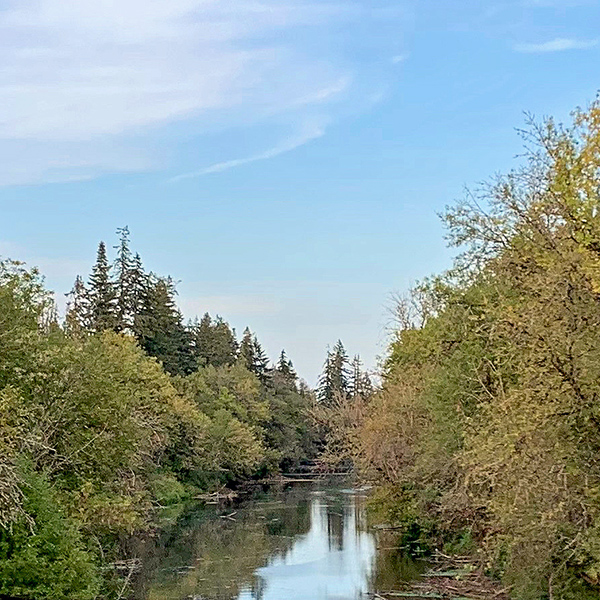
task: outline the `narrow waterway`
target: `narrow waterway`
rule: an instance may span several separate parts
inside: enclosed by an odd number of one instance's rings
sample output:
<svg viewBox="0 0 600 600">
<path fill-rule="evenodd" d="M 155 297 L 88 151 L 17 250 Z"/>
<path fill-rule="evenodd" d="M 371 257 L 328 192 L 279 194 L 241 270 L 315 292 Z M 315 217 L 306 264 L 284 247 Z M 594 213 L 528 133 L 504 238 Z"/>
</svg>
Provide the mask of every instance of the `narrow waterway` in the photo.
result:
<svg viewBox="0 0 600 600">
<path fill-rule="evenodd" d="M 146 545 L 141 570 L 135 580 L 135 600 L 351 600 L 368 597 L 370 592 L 377 589 L 394 589 L 399 582 L 418 576 L 418 566 L 404 556 L 393 537 L 378 532 L 368 526 L 365 503 L 367 491 L 357 488 L 321 483 L 295 483 L 283 489 L 272 489 L 235 504 L 206 506 L 173 518 L 159 538 Z"/>
</svg>

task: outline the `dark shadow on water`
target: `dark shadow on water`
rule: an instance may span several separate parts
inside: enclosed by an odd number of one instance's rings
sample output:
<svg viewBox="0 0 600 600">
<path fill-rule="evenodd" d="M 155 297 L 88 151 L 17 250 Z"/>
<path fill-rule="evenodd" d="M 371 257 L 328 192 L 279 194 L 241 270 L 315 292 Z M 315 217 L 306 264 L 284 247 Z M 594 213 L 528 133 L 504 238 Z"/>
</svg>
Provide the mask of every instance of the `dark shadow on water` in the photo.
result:
<svg viewBox="0 0 600 600">
<path fill-rule="evenodd" d="M 296 484 L 289 487 L 262 492 L 237 505 L 197 507 L 181 515 L 171 515 L 159 536 L 134 543 L 129 551 L 142 558 L 142 569 L 135 578 L 134 600 L 356 600 L 372 589 L 393 589 L 398 583 L 418 576 L 420 566 L 404 556 L 388 536 L 384 539 L 367 527 L 364 492 L 326 484 Z"/>
</svg>

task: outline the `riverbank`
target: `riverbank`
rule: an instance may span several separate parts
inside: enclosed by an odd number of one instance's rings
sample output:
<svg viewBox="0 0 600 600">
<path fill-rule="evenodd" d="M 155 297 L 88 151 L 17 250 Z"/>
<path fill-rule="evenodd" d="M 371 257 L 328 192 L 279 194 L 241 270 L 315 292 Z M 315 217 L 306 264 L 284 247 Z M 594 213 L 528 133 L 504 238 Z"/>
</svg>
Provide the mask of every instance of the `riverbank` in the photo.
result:
<svg viewBox="0 0 600 600">
<path fill-rule="evenodd" d="M 431 567 L 416 580 L 394 590 L 378 590 L 371 595 L 374 600 L 390 600 L 406 598 L 417 600 L 435 599 L 452 600 L 509 600 L 509 589 L 503 587 L 501 583 L 486 576 L 482 569 L 476 565 L 470 557 L 464 556 L 448 556 L 437 553 L 426 562 Z"/>
</svg>

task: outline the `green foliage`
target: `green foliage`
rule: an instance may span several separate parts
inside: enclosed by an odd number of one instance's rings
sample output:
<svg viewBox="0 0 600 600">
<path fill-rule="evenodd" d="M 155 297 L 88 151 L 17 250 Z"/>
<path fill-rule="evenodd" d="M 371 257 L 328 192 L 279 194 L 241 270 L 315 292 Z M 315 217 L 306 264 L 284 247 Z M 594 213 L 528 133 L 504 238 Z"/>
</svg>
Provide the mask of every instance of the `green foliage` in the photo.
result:
<svg viewBox="0 0 600 600">
<path fill-rule="evenodd" d="M 264 437 L 267 447 L 273 449 L 273 457 L 284 471 L 291 471 L 300 466 L 302 462 L 315 456 L 318 439 L 318 435 L 313 418 L 313 398 L 311 393 L 299 392 L 296 386 L 297 377 L 290 360 L 282 353 L 279 363 L 273 372 L 267 392 L 267 398 L 269 409 L 268 418 L 263 423 Z"/>
<path fill-rule="evenodd" d="M 187 374 L 193 371 L 195 367 L 191 344 L 191 334 L 184 325 L 182 315 L 175 303 L 175 291 L 174 284 L 170 278 L 149 278 L 142 301 L 140 313 L 137 319 L 136 336 L 140 345 L 150 356 L 154 356 L 162 363 L 165 370 L 172 375 L 181 374 Z"/>
<path fill-rule="evenodd" d="M 308 413 L 309 395 L 296 389 L 296 376 L 287 357 L 272 371 L 256 337 L 252 336 L 253 372 L 237 357 L 237 341 L 226 322 L 205 317 L 203 335 L 184 324 L 176 303 L 173 281 L 145 274 L 138 255 L 132 258 L 128 245 L 128 232 L 123 230 L 113 279 L 103 243 L 87 287 L 79 277 L 69 300 L 69 309 L 64 329 L 56 323 L 54 304 L 37 271 L 11 261 L 0 261 L 0 596 L 59 600 L 97 598 L 104 578 L 103 594 L 124 585 L 103 561 L 119 558 L 119 542 L 150 525 L 155 508 L 180 502 L 199 487 L 219 486 L 297 464 L 313 451 Z M 196 361 L 207 363 L 198 371 Z"/>
<path fill-rule="evenodd" d="M 243 366 L 257 377 L 262 384 L 269 384 L 272 373 L 268 366 L 269 361 L 256 335 L 251 332 L 249 328 L 245 328 L 239 351 L 239 360 Z"/>
<path fill-rule="evenodd" d="M 322 374 L 319 380 L 317 391 L 317 398 L 324 404 L 331 404 L 338 398 L 346 396 L 349 392 L 350 382 L 350 372 L 348 364 L 348 356 L 341 340 L 337 341 L 332 350 L 328 350 L 327 355 Z"/>
<path fill-rule="evenodd" d="M 38 600 L 84 600 L 96 598 L 100 589 L 100 580 L 94 560 L 86 548 L 76 523 L 66 516 L 49 483 L 44 476 L 37 473 L 27 466 L 20 471 L 24 496 L 23 507 L 27 516 L 21 516 L 13 522 L 9 529 L 0 529 L 0 595 Z"/>
<path fill-rule="evenodd" d="M 239 479 L 250 476 L 255 472 L 263 457 L 263 449 L 262 444 L 254 434 L 252 428 L 238 420 L 227 410 L 222 408 L 216 411 L 213 416 L 209 437 L 210 459 L 214 472 L 223 472 L 228 478 Z"/>
<path fill-rule="evenodd" d="M 268 417 L 268 405 L 264 398 L 259 380 L 239 362 L 232 366 L 214 367 L 210 366 L 197 371 L 186 378 L 179 381 L 180 388 L 183 394 L 194 401 L 205 414 L 212 416 L 221 409 L 225 409 L 241 421 L 256 427 Z"/>
<path fill-rule="evenodd" d="M 193 353 L 196 365 L 200 367 L 210 366 L 217 367 L 234 364 L 237 358 L 238 350 L 238 346 L 234 332 L 225 321 L 219 317 L 214 321 L 207 312 L 200 321 L 192 327 L 193 345 Z"/>
<path fill-rule="evenodd" d="M 248 473 L 248 468 L 253 464 L 255 468 L 260 464 L 267 470 L 276 470 L 279 464 L 286 469 L 298 465 L 304 458 L 314 456 L 314 431 L 309 418 L 311 398 L 296 391 L 294 380 L 289 372 L 282 373 L 275 369 L 267 387 L 239 361 L 233 365 L 217 367 L 209 366 L 176 381 L 181 394 L 194 401 L 198 408 L 216 422 L 220 422 L 231 435 L 241 436 L 240 446 L 223 444 L 217 439 L 210 445 L 226 466 L 230 464 L 229 473 L 222 473 L 228 478 L 236 478 Z M 241 470 L 234 468 L 228 456 L 237 456 L 241 465 L 246 465 Z M 252 436 L 257 443 L 251 443 L 246 433 Z"/>
<path fill-rule="evenodd" d="M 455 549 L 477 544 L 482 548 L 486 567 L 511 587 L 514 599 L 529 600 L 597 597 L 600 584 L 600 438 L 598 404 L 600 373 L 600 105 L 598 101 L 586 112 L 577 112 L 571 129 L 558 128 L 550 121 L 526 135 L 531 150 L 527 164 L 446 212 L 450 242 L 466 246 L 453 271 L 423 283 L 398 304 L 398 329 L 386 360 L 384 386 L 360 416 L 352 436 L 355 462 L 381 487 L 380 502 L 392 522 L 425 532 L 432 542 Z"/>
<path fill-rule="evenodd" d="M 185 487 L 173 474 L 166 472 L 159 472 L 150 477 L 150 487 L 153 496 L 160 505 L 165 506 L 176 504 L 187 498 L 188 494 Z"/>
<path fill-rule="evenodd" d="M 111 267 L 108 261 L 105 243 L 100 241 L 98 248 L 96 263 L 94 264 L 89 281 L 89 291 L 87 292 L 88 304 L 88 313 L 86 316 L 86 322 L 91 331 L 96 332 L 101 332 L 105 330 L 114 328 L 118 326 L 117 305 L 117 293 L 115 284 L 111 279 L 110 271 Z"/>
</svg>

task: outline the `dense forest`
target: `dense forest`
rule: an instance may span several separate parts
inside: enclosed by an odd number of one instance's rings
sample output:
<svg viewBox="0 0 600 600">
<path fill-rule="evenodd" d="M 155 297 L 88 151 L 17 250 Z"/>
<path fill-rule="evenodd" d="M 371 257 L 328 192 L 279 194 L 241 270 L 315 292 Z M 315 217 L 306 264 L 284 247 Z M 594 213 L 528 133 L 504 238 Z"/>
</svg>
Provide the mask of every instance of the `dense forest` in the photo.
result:
<svg viewBox="0 0 600 600">
<path fill-rule="evenodd" d="M 224 319 L 208 315 L 187 324 L 178 308 L 174 280 L 144 270 L 140 256 L 130 250 L 129 230 L 123 227 L 112 263 L 102 242 L 88 280 L 78 276 L 68 298 L 66 317 L 59 320 L 53 298 L 36 269 L 8 259 L 0 261 L 0 597 L 82 600 L 123 594 L 123 582 L 108 566 L 121 556 L 121 541 L 152 526 L 156 509 L 194 497 L 199 493 L 293 469 L 314 460 L 325 439 L 321 426 L 312 417 L 316 395 L 298 376 L 284 350 L 272 365 L 255 334 L 247 328 L 240 339 Z M 330 397 L 368 382 L 356 357 L 352 370 L 341 341 L 328 354 L 319 396 Z"/>
<path fill-rule="evenodd" d="M 549 120 L 523 131 L 527 155 L 522 167 L 483 186 L 444 213 L 450 243 L 462 249 L 452 270 L 423 281 L 397 304 L 395 331 L 383 369 L 383 387 L 368 403 L 341 402 L 329 418 L 346 432 L 337 436 L 332 461 L 345 452 L 377 487 L 373 502 L 384 520 L 404 530 L 404 544 L 423 553 L 434 548 L 470 555 L 517 600 L 598 598 L 600 589 L 600 101 L 585 111 L 576 111 L 571 127 L 562 127 Z"/>
</svg>

